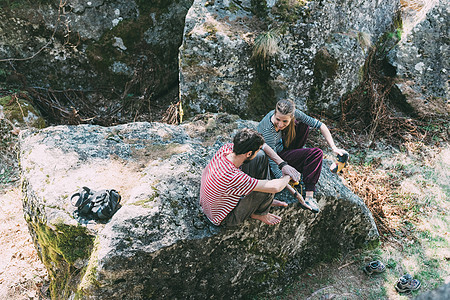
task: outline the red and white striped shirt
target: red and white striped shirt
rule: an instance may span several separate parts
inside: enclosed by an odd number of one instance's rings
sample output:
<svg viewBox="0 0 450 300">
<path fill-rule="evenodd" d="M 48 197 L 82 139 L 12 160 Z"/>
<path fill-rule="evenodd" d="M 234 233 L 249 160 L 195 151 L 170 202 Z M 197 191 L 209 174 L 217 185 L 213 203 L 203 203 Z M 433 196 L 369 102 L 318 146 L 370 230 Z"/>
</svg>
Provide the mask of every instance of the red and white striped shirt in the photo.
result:
<svg viewBox="0 0 450 300">
<path fill-rule="evenodd" d="M 219 226 L 222 221 L 233 209 L 239 201 L 240 197 L 247 195 L 256 187 L 258 180 L 249 176 L 237 168 L 226 156 L 233 152 L 233 144 L 229 143 L 221 147 L 211 160 L 204 170 L 202 175 L 200 193 L 200 204 L 205 214 L 212 223 Z"/>
</svg>

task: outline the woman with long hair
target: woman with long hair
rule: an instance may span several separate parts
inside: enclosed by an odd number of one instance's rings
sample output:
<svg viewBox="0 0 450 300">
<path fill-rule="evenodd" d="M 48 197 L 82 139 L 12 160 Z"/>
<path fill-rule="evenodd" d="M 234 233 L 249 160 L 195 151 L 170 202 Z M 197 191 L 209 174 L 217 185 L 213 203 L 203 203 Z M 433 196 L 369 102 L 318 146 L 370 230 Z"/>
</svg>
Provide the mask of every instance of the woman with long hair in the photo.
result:
<svg viewBox="0 0 450 300">
<path fill-rule="evenodd" d="M 275 110 L 270 111 L 260 122 L 257 129 L 263 136 L 267 145 L 274 149 L 277 153 L 284 161 L 278 165 L 270 159 L 269 163 L 271 171 L 275 178 L 280 178 L 283 173 L 282 169 L 287 165 L 291 166 L 303 175 L 303 181 L 305 185 L 306 197 L 303 202 L 302 196 L 294 189 L 288 186 L 289 191 L 298 199 L 301 207 L 312 211 L 317 214 L 320 210 L 314 198 L 315 186 L 319 179 L 322 167 L 323 153 L 321 149 L 317 148 L 303 148 L 306 142 L 310 128 L 319 128 L 326 141 L 336 155 L 344 155 L 345 150 L 337 148 L 327 126 L 318 120 L 307 115 L 301 111 L 295 108 L 294 102 L 290 100 L 281 100 L 277 102 Z"/>
</svg>

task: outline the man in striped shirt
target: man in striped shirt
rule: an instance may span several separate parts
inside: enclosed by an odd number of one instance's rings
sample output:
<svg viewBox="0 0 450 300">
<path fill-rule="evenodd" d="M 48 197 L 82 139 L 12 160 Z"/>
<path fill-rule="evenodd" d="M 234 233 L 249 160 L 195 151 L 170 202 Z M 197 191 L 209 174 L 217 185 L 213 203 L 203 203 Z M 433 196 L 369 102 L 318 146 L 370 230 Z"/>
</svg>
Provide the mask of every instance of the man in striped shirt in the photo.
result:
<svg viewBox="0 0 450 300">
<path fill-rule="evenodd" d="M 200 197 L 200 203 L 204 213 L 214 225 L 235 226 L 250 218 L 257 219 L 268 225 L 275 225 L 281 221 L 282 217 L 269 213 L 270 206 L 288 206 L 285 202 L 274 200 L 274 194 L 284 189 L 292 177 L 283 173 L 280 178 L 271 180 L 268 164 L 268 156 L 279 163 L 283 160 L 265 143 L 261 134 L 251 129 L 242 129 L 235 136 L 232 143 L 226 144 L 220 148 L 203 171 L 201 182 Z"/>
</svg>

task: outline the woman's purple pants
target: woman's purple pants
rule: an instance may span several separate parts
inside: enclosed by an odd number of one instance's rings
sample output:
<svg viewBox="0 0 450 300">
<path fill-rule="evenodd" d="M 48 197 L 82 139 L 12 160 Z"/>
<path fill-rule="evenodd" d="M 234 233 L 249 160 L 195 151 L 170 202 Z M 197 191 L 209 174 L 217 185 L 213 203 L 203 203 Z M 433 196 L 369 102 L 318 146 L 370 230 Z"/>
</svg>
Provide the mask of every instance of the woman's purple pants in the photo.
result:
<svg viewBox="0 0 450 300">
<path fill-rule="evenodd" d="M 309 131 L 309 126 L 301 122 L 296 122 L 296 134 L 295 138 L 289 147 L 278 153 L 279 156 L 303 175 L 303 181 L 306 191 L 315 191 L 315 186 L 319 179 L 322 167 L 323 153 L 321 149 L 317 148 L 303 148 L 306 142 Z"/>
</svg>

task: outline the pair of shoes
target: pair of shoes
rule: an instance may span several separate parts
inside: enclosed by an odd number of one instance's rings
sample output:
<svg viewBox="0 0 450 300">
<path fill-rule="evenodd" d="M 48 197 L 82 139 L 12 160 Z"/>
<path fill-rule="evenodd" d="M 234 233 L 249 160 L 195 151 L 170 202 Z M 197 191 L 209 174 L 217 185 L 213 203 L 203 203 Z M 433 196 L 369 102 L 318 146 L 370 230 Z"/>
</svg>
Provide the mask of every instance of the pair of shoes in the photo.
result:
<svg viewBox="0 0 450 300">
<path fill-rule="evenodd" d="M 320 212 L 320 209 L 317 203 L 313 197 L 306 197 L 305 200 L 306 205 L 308 205 L 309 206 L 311 211 L 316 214 Z"/>
<path fill-rule="evenodd" d="M 369 263 L 369 264 L 364 267 L 363 271 L 368 275 L 370 275 L 374 273 L 381 273 L 385 271 L 385 267 L 383 263 L 381 261 L 377 260 Z"/>
<path fill-rule="evenodd" d="M 413 279 L 411 275 L 410 274 L 406 274 L 401 277 L 400 277 L 395 286 L 396 290 L 400 293 L 409 292 L 414 291 L 419 289 L 421 285 L 420 281 L 416 279 Z"/>
</svg>

